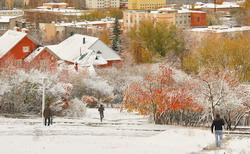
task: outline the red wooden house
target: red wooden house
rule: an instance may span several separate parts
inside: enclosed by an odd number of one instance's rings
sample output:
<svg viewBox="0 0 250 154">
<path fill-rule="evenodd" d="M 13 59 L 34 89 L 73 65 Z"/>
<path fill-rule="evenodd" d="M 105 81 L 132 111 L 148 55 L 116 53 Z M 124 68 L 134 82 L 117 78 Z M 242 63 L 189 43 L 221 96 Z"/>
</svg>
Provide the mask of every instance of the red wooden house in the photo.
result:
<svg viewBox="0 0 250 154">
<path fill-rule="evenodd" d="M 24 63 L 24 67 L 28 69 L 37 69 L 43 71 L 51 71 L 56 70 L 59 65 L 58 60 L 59 62 L 60 58 L 52 52 L 49 48 L 45 47 L 39 47 L 34 51 L 29 55 L 29 56 L 25 58 Z"/>
<path fill-rule="evenodd" d="M 76 71 L 79 67 L 87 67 L 92 66 L 105 67 L 116 66 L 120 65 L 121 61 L 122 61 L 121 57 L 117 54 L 110 48 L 98 38 L 84 35 L 75 34 L 62 42 L 56 45 L 52 45 L 38 48 L 27 57 L 24 61 L 29 69 L 33 68 L 46 71 L 47 70 L 54 70 L 59 67 L 63 66 L 64 67 L 71 66 L 75 66 Z M 73 68 L 75 67 L 70 67 Z"/>
<path fill-rule="evenodd" d="M 19 67 L 22 65 L 23 61 L 30 53 L 36 49 L 39 45 L 35 40 L 30 37 L 30 35 L 24 32 L 20 32 L 13 30 L 9 30 L 0 37 L 0 68 L 1 70 L 9 66 L 12 66 Z"/>
</svg>

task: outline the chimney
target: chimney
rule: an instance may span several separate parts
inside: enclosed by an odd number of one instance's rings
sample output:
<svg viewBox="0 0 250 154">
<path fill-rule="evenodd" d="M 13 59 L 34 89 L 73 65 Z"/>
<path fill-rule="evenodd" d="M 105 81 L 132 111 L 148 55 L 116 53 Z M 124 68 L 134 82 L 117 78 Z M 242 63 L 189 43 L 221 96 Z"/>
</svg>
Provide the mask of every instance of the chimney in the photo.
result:
<svg viewBox="0 0 250 154">
<path fill-rule="evenodd" d="M 16 31 L 20 32 L 21 31 L 19 27 L 15 26 L 13 29 Z"/>
<path fill-rule="evenodd" d="M 20 30 L 24 33 L 28 33 L 30 31 L 28 29 L 24 28 L 23 28 Z"/>
<path fill-rule="evenodd" d="M 83 44 L 85 44 L 85 36 L 83 39 Z"/>
</svg>

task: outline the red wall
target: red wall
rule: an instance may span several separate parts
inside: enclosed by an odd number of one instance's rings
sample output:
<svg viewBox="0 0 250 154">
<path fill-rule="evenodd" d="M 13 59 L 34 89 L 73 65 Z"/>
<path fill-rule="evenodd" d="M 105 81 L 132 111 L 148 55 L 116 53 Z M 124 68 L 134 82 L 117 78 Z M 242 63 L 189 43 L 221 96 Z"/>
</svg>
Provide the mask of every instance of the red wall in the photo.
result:
<svg viewBox="0 0 250 154">
<path fill-rule="evenodd" d="M 102 68 L 113 67 L 117 67 L 118 68 L 122 66 L 122 60 L 115 60 L 111 61 L 107 61 L 108 63 L 104 65 L 96 66 L 98 68 Z"/>
<path fill-rule="evenodd" d="M 206 13 L 191 13 L 191 27 L 205 27 L 206 25 Z"/>
<path fill-rule="evenodd" d="M 56 70 L 58 65 L 57 62 L 59 59 L 55 56 L 49 52 L 45 49 L 31 61 L 27 64 L 29 67 L 29 69 L 37 69 L 43 71 L 51 71 Z M 42 62 L 43 64 L 45 60 L 46 61 L 46 65 L 42 65 Z"/>
<path fill-rule="evenodd" d="M 16 60 L 22 60 L 27 56 L 35 49 L 39 46 L 26 36 L 22 39 L 22 40 L 15 45 L 12 49 L 1 58 L 0 59 L 0 67 L 6 67 L 3 65 L 12 65 L 10 64 L 16 65 Z M 29 46 L 29 52 L 23 52 L 23 47 L 26 47 L 24 46 Z"/>
</svg>

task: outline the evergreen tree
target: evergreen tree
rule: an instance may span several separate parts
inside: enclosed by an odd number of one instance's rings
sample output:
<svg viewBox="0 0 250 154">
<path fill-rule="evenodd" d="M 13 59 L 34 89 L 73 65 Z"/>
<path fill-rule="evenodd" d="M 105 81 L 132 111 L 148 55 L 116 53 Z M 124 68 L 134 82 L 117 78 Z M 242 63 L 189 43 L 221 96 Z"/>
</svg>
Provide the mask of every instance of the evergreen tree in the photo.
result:
<svg viewBox="0 0 250 154">
<path fill-rule="evenodd" d="M 115 18 L 115 21 L 113 29 L 113 34 L 112 45 L 112 49 L 118 52 L 119 51 L 119 47 L 120 43 L 121 43 L 120 38 L 121 33 L 120 26 L 118 18 Z"/>
</svg>

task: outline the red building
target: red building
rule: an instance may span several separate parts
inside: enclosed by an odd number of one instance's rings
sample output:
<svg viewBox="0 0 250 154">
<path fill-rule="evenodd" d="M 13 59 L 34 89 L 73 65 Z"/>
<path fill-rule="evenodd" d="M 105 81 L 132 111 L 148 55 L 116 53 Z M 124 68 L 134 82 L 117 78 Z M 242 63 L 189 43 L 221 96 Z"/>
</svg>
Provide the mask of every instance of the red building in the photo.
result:
<svg viewBox="0 0 250 154">
<path fill-rule="evenodd" d="M 207 26 L 206 21 L 206 13 L 204 12 L 191 12 L 191 27 L 205 27 Z"/>
<path fill-rule="evenodd" d="M 28 31 L 20 32 L 13 30 L 9 30 L 0 37 L 0 69 L 2 69 L 5 67 L 12 65 L 18 67 L 20 67 L 22 64 L 24 59 L 33 51 L 40 45 L 26 33 Z"/>
<path fill-rule="evenodd" d="M 68 67 L 69 65 L 76 66 L 71 68 L 79 69 L 82 67 L 95 66 L 99 68 L 108 67 L 113 67 L 111 66 L 120 67 L 122 59 L 119 55 L 104 43 L 98 38 L 79 34 L 75 34 L 62 42 L 56 45 L 52 45 L 44 47 L 40 47 L 30 54 L 25 60 L 27 68 L 31 67 L 37 69 L 45 71 L 50 70 L 54 70 L 60 67 Z"/>
<path fill-rule="evenodd" d="M 30 69 L 37 69 L 43 71 L 52 71 L 57 69 L 58 65 L 58 60 L 60 60 L 60 58 L 56 55 L 49 49 L 46 47 L 38 47 L 35 51 L 30 54 L 24 61 L 25 68 Z"/>
<path fill-rule="evenodd" d="M 94 66 L 101 67 L 118 66 L 122 60 L 120 56 L 98 38 L 82 35 L 76 34 L 70 37 L 57 45 L 53 45 L 42 47 L 35 41 L 26 33 L 12 30 L 8 30 L 0 39 L 0 69 L 2 70 L 8 67 L 8 69 L 14 71 L 18 68 L 22 68 L 26 70 L 37 69 L 43 71 L 52 71 L 56 70 L 60 66 L 67 68 L 74 68 L 73 66 L 77 65 L 79 67 Z"/>
</svg>

